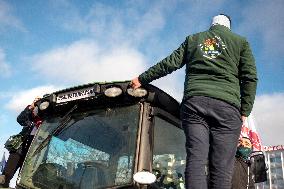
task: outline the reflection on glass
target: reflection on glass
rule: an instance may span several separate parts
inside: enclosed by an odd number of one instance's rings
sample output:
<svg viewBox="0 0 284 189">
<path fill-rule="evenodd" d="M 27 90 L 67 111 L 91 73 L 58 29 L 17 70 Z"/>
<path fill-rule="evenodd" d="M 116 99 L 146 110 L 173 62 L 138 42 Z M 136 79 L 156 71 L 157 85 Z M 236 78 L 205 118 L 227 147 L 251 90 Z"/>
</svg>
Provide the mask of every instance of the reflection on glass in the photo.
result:
<svg viewBox="0 0 284 189">
<path fill-rule="evenodd" d="M 174 188 L 175 189 L 185 189 L 184 179 L 184 175 L 185 163 L 186 155 L 184 145 L 185 147 L 185 139 L 184 134 L 182 130 L 167 122 L 163 120 L 158 117 L 155 117 L 154 135 L 153 164 L 153 172 L 157 178 L 156 184 L 161 188 L 166 189 Z"/>
<path fill-rule="evenodd" d="M 110 109 L 104 110 L 98 110 L 87 112 L 74 114 L 68 126 L 57 135 L 52 137 L 48 144 L 40 152 L 34 156 L 28 157 L 28 162 L 21 177 L 33 178 L 31 179 L 21 179 L 24 181 L 31 180 L 21 184 L 28 185 L 32 188 L 53 189 L 59 189 L 63 188 L 70 189 L 90 189 L 127 184 L 132 181 L 133 165 L 139 116 L 139 105 Z M 57 118 L 51 118 L 50 122 L 46 121 L 42 126 L 31 150 L 35 150 L 40 143 L 53 131 L 61 120 Z M 34 170 L 31 172 L 25 172 L 25 170 Z"/>
</svg>

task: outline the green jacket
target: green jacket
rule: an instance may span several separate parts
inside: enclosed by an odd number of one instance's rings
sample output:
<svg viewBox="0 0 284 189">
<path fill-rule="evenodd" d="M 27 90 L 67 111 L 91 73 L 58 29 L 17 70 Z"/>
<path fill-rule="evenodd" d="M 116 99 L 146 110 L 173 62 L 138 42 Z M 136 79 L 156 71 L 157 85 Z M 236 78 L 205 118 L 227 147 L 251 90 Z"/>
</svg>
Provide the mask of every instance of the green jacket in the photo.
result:
<svg viewBox="0 0 284 189">
<path fill-rule="evenodd" d="M 213 26 L 207 31 L 188 36 L 178 49 L 177 49 L 170 55 L 150 68 L 139 76 L 139 80 L 143 85 L 164 76 L 186 65 L 186 72 L 184 84 L 184 99 L 193 96 L 206 96 L 223 100 L 239 108 L 242 115 L 247 116 L 249 115 L 252 109 L 256 93 L 257 77 L 255 62 L 250 46 L 246 39 L 236 34 L 232 33 L 230 29 L 220 25 Z"/>
</svg>

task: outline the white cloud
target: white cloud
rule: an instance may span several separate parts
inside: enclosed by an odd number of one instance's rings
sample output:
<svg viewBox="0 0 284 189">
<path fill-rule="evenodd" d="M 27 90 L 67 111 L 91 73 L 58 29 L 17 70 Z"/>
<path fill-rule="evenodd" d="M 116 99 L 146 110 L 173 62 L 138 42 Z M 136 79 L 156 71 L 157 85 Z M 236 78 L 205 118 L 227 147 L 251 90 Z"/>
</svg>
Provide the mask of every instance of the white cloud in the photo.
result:
<svg viewBox="0 0 284 189">
<path fill-rule="evenodd" d="M 7 1 L 0 0 L 0 31 L 5 31 L 7 28 L 12 27 L 10 28 L 15 28 L 22 31 L 26 31 L 22 23 L 17 17 L 13 15 L 13 11 L 11 6 L 7 3 Z"/>
<path fill-rule="evenodd" d="M 0 48 L 0 76 L 5 77 L 6 77 L 10 76 L 11 72 L 11 69 L 9 65 L 6 61 L 6 56 L 3 50 L 3 49 Z"/>
<path fill-rule="evenodd" d="M 181 69 L 181 70 L 173 72 L 173 73 L 157 80 L 152 82 L 152 84 L 158 87 L 163 90 L 170 95 L 180 102 L 182 101 L 183 93 L 183 88 L 185 73 L 184 74 L 184 69 Z"/>
<path fill-rule="evenodd" d="M 139 48 L 140 43 L 145 43 L 149 38 L 157 40 L 159 31 L 165 26 L 167 13 L 173 11 L 177 1 L 169 1 L 166 3 L 156 2 L 149 4 L 142 1 L 130 1 L 118 7 L 96 2 L 91 5 L 86 11 L 82 12 L 73 4 L 64 0 L 59 1 L 52 1 L 53 9 L 60 11 L 61 16 L 60 19 L 54 17 L 54 21 L 69 31 L 78 32 L 89 34 L 90 39 L 77 41 L 72 44 L 38 54 L 32 57 L 33 66 L 31 66 L 35 72 L 42 76 L 50 81 L 71 84 L 84 83 L 98 81 L 129 80 L 146 70 L 148 66 L 144 57 Z M 169 76 L 154 83 L 180 100 L 182 95 L 179 91 L 172 90 L 170 86 L 176 87 L 175 80 L 178 84 L 177 74 L 173 76 Z M 146 51 L 150 51 L 155 47 L 149 47 Z M 160 50 L 165 47 L 160 46 Z"/>
<path fill-rule="evenodd" d="M 52 9 L 55 13 L 52 18 L 55 24 L 62 26 L 65 30 L 89 35 L 106 43 L 119 43 L 123 41 L 130 43 L 136 47 L 148 37 L 155 37 L 155 34 L 165 26 L 166 22 L 166 13 L 174 11 L 176 1 L 167 1 L 167 3 L 156 2 L 146 3 L 142 1 L 128 1 L 119 5 L 121 6 L 115 6 L 105 3 L 95 2 L 85 11 L 81 11 L 73 4 L 67 1 L 52 1 Z"/>
<path fill-rule="evenodd" d="M 253 112 L 256 122 L 257 130 L 259 133 L 262 140 L 263 145 L 275 145 L 284 144 L 284 135 L 283 137 L 284 130 L 284 126 L 283 128 L 284 122 L 284 93 L 277 93 L 275 94 L 269 95 L 265 95 L 257 96 L 256 99 L 254 107 Z"/>
<path fill-rule="evenodd" d="M 127 80 L 131 79 L 140 73 L 145 69 L 145 61 L 143 55 L 131 47 L 125 46 L 122 44 L 117 44 L 121 46 L 110 48 L 104 48 L 93 41 L 82 40 L 72 43 L 71 45 L 51 50 L 47 52 L 36 55 L 32 58 L 33 65 L 32 68 L 42 77 L 46 77 L 49 81 L 53 81 L 57 84 L 68 83 L 78 84 L 98 81 Z"/>
<path fill-rule="evenodd" d="M 31 104 L 36 96 L 42 96 L 49 93 L 54 92 L 60 88 L 62 87 L 58 87 L 50 85 L 48 86 L 41 86 L 26 90 L 14 92 L 14 94 L 10 94 L 10 100 L 8 100 L 6 106 L 5 104 L 5 108 L 6 108 L 17 113 L 18 113 L 24 109 L 27 105 Z"/>
<path fill-rule="evenodd" d="M 134 43 L 140 43 L 150 37 L 156 37 L 156 34 L 164 28 L 166 24 L 166 16 L 168 12 L 174 11 L 175 5 L 174 1 L 167 1 L 167 3 L 156 2 L 152 2 L 150 6 L 149 7 L 145 6 L 148 4 L 144 4 L 145 7 L 144 8 L 143 12 L 137 10 L 137 5 L 133 4 L 129 7 L 125 9 L 125 14 L 123 14 L 124 16 L 122 20 L 129 20 L 129 18 L 131 18 L 130 20 L 132 27 L 127 27 L 127 24 L 125 24 L 125 27 L 121 34 L 125 33 L 132 38 Z"/>
</svg>

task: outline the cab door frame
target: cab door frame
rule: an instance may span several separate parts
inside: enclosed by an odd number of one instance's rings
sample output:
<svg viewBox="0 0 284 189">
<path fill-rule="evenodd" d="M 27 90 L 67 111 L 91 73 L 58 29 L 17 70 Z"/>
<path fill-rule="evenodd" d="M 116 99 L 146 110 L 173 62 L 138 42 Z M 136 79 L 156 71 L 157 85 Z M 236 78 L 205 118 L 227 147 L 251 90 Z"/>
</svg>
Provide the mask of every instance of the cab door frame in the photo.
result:
<svg viewBox="0 0 284 189">
<path fill-rule="evenodd" d="M 151 104 L 146 102 L 141 103 L 140 119 L 139 124 L 137 141 L 136 156 L 136 161 L 134 173 L 141 171 L 148 171 L 152 172 L 153 149 L 153 145 L 154 137 L 153 133 L 154 127 L 154 119 L 152 119 L 156 116 L 166 121 L 180 129 L 182 129 L 181 126 L 181 120 L 175 116 L 160 108 L 151 106 Z"/>
</svg>

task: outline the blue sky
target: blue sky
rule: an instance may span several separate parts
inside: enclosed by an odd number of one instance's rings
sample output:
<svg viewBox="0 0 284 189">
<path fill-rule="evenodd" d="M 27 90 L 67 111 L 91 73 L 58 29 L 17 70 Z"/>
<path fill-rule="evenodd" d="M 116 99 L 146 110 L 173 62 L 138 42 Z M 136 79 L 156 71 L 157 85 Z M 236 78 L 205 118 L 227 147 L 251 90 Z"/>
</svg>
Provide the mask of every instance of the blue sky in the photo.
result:
<svg viewBox="0 0 284 189">
<path fill-rule="evenodd" d="M 108 1 L 50 0 L 42 1 L 32 0 L 24 1 L 12 0 L 6 1 L 0 0 L 0 76 L 1 80 L 0 89 L 0 156 L 3 152 L 3 144 L 8 137 L 19 132 L 22 128 L 17 124 L 16 118 L 20 111 L 38 95 L 42 95 L 62 88 L 97 81 L 130 80 L 169 54 L 181 44 L 187 35 L 206 30 L 210 25 L 212 16 L 221 13 L 229 14 L 232 19 L 232 31 L 246 37 L 250 43 L 256 59 L 259 79 L 256 102 L 253 111 L 258 132 L 261 136 L 263 144 L 270 145 L 284 144 L 284 129 L 283 125 L 284 121 L 284 38 L 283 34 L 284 28 L 284 0 L 267 1 L 263 0 L 254 0 L 250 1 L 240 0 L 236 1 L 216 0 L 209 1 L 203 0 L 178 0 L 156 1 L 148 0 Z M 182 69 L 153 83 L 180 100 L 182 96 L 184 70 Z"/>
</svg>

